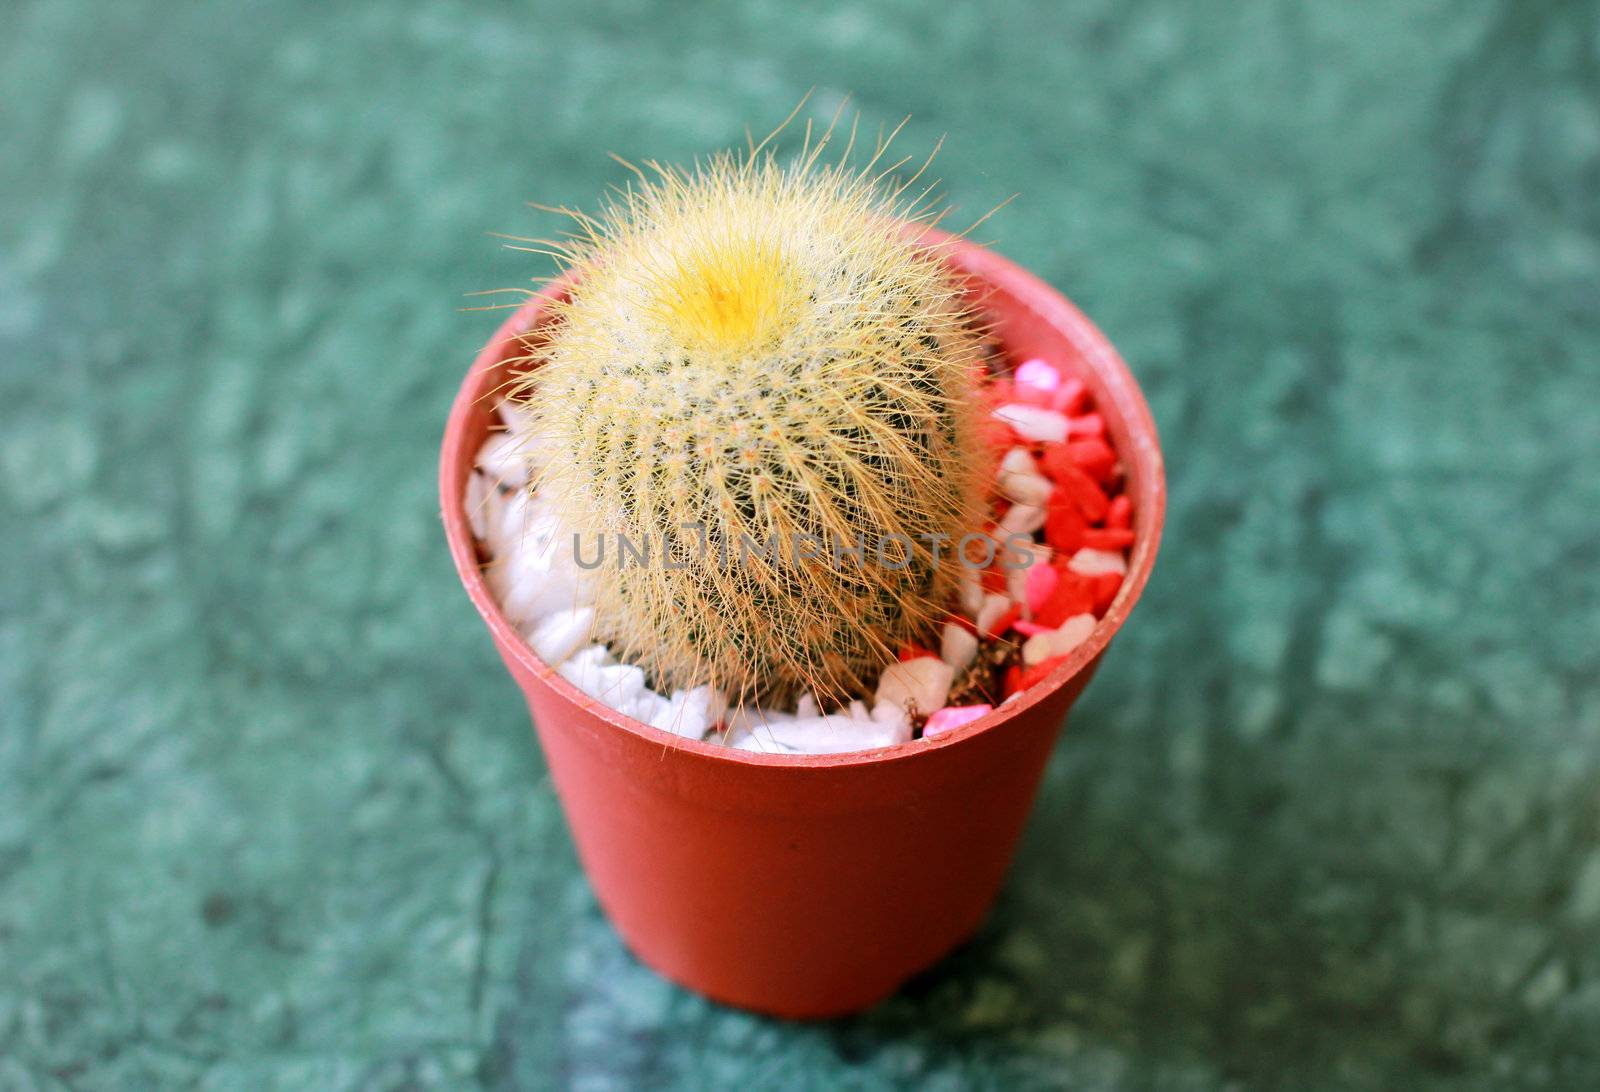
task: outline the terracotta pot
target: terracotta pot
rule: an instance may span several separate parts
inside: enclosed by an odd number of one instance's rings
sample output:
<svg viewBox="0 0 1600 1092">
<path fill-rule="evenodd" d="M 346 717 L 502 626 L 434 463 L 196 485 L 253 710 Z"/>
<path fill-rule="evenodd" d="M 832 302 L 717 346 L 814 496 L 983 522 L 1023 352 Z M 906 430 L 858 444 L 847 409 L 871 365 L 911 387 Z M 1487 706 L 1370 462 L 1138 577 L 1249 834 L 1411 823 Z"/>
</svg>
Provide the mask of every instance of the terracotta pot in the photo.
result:
<svg viewBox="0 0 1600 1092">
<path fill-rule="evenodd" d="M 951 266 L 969 276 L 976 306 L 992 321 L 1005 353 L 1015 361 L 1037 356 L 1068 366 L 1089 385 L 1127 470 L 1137 540 L 1120 594 L 1095 632 L 1049 678 L 986 717 L 942 737 L 863 753 L 822 756 L 762 755 L 679 738 L 619 714 L 582 693 L 538 659 L 500 610 L 485 583 L 463 505 L 464 483 L 491 423 L 493 393 L 520 334 L 539 324 L 556 287 L 526 303 L 498 330 L 472 367 L 452 409 L 443 442 L 440 484 L 444 524 L 456 569 L 506 665 L 524 692 L 581 861 L 605 912 L 638 958 L 677 982 L 724 1003 L 784 1017 L 827 1017 L 869 1007 L 974 934 L 998 892 L 1059 728 L 1148 581 L 1164 518 L 1164 465 L 1145 399 L 1114 349 L 1075 307 L 1037 278 L 989 250 L 956 240 L 945 253 Z"/>
</svg>

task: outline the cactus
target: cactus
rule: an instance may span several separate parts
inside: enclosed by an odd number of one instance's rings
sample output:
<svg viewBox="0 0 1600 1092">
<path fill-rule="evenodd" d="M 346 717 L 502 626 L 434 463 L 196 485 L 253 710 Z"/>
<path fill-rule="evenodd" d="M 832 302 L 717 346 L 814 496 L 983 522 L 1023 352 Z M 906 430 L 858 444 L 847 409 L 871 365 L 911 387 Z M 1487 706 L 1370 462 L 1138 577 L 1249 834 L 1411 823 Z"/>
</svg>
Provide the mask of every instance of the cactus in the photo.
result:
<svg viewBox="0 0 1600 1092">
<path fill-rule="evenodd" d="M 931 250 L 909 241 L 901 222 L 919 215 L 867 168 L 819 164 L 819 145 L 789 163 L 760 152 L 718 156 L 689 170 L 654 165 L 596 217 L 573 214 L 581 229 L 561 244 L 560 258 L 578 273 L 573 289 L 529 347 L 530 370 L 512 394 L 530 413 L 545 456 L 536 486 L 583 542 L 626 539 L 636 550 L 607 559 L 598 586 L 596 636 L 672 688 L 712 683 L 737 700 L 781 701 L 807 691 L 826 703 L 865 693 L 902 644 L 927 633 L 949 605 L 959 566 L 955 543 L 982 524 L 985 470 L 974 417 L 974 385 L 982 369 L 982 338 L 964 304 L 962 289 Z"/>
</svg>

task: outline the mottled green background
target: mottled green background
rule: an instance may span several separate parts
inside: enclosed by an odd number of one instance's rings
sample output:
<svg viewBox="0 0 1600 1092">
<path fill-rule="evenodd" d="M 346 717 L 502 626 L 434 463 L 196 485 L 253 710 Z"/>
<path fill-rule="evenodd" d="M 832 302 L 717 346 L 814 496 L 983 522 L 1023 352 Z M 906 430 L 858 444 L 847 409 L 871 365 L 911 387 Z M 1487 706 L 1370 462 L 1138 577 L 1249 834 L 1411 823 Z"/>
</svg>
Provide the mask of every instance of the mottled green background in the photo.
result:
<svg viewBox="0 0 1600 1092">
<path fill-rule="evenodd" d="M 1592 3 L 750 3 L 721 5 L 4 0 L 0 19 L 0 1089 L 816 1088 L 1596 1087 L 1600 1070 L 1600 12 Z M 684 159 L 776 122 L 812 86 L 819 117 L 850 90 L 870 127 L 910 114 L 907 151 L 950 134 L 939 164 L 953 200 L 972 213 L 1022 193 L 984 232 L 1079 301 L 1121 347 L 1150 395 L 1172 470 L 1168 538 L 1151 589 L 1059 747 L 1006 896 L 980 940 L 872 1014 L 831 1025 L 789 1026 L 722 1009 L 663 983 L 625 954 L 579 874 L 519 699 L 448 566 L 433 493 L 435 445 L 455 386 L 495 316 L 461 311 L 466 291 L 523 282 L 542 268 L 488 234 L 551 230 L 523 201 L 586 203 L 625 174 L 604 153 Z"/>
</svg>

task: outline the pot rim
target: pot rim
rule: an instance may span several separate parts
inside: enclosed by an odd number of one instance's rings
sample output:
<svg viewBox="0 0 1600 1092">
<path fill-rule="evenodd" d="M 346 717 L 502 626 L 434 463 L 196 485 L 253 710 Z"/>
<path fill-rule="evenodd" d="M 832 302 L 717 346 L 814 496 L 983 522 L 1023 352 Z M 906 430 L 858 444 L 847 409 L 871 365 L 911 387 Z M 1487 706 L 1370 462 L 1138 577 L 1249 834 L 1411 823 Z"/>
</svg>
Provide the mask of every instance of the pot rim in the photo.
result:
<svg viewBox="0 0 1600 1092">
<path fill-rule="evenodd" d="M 472 364 L 452 405 L 442 442 L 439 480 L 442 517 L 452 560 L 471 601 L 503 649 L 570 703 L 588 709 L 608 724 L 661 747 L 736 766 L 819 768 L 874 765 L 905 761 L 949 747 L 957 747 L 1001 726 L 1062 688 L 1094 662 L 1126 620 L 1149 579 L 1163 530 L 1166 496 L 1164 464 L 1154 421 L 1138 384 L 1114 347 L 1077 307 L 1035 275 L 992 250 L 929 226 L 917 235 L 959 272 L 982 284 L 996 286 L 1069 341 L 1104 387 L 1096 393 L 1098 409 L 1108 397 L 1127 429 L 1128 443 L 1117 452 L 1141 490 L 1135 513 L 1136 538 L 1121 587 L 1109 610 L 1092 632 L 1050 675 L 971 723 L 932 739 L 918 739 L 877 749 L 830 754 L 767 754 L 681 737 L 631 718 L 581 691 L 538 657 L 499 607 L 484 577 L 465 510 L 464 486 L 477 452 L 466 450 L 468 423 L 477 404 L 493 394 L 490 381 L 504 359 L 506 343 L 536 326 L 551 300 L 562 294 L 568 279 L 561 277 L 527 299 L 494 333 Z"/>
</svg>

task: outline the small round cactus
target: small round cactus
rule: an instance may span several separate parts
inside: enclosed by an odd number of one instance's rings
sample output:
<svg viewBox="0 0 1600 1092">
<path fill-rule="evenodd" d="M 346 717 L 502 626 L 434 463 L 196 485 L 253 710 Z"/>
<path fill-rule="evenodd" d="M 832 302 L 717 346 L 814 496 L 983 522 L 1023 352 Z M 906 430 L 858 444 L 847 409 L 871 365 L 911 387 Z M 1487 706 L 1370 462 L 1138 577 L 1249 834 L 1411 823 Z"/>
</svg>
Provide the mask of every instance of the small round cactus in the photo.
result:
<svg viewBox="0 0 1600 1092">
<path fill-rule="evenodd" d="M 927 633 L 949 605 L 959 568 L 957 542 L 982 524 L 984 456 L 976 434 L 974 387 L 982 368 L 982 340 L 957 283 L 932 251 L 908 238 L 900 196 L 867 171 L 819 163 L 815 150 L 788 164 L 768 154 L 721 155 L 689 171 L 655 166 L 596 217 L 583 216 L 560 256 L 577 274 L 570 295 L 529 345 L 531 369 L 516 390 L 542 440 L 539 488 L 574 533 L 584 562 L 611 543 L 598 579 L 596 636 L 673 688 L 712 683 L 736 700 L 778 701 L 806 691 L 826 702 L 864 693 L 904 643 Z"/>
</svg>

